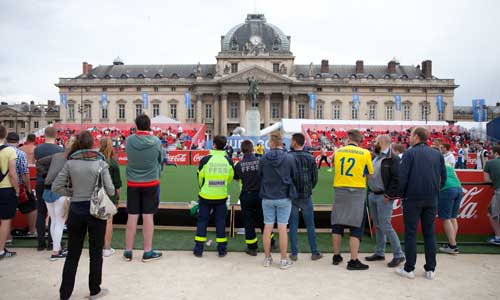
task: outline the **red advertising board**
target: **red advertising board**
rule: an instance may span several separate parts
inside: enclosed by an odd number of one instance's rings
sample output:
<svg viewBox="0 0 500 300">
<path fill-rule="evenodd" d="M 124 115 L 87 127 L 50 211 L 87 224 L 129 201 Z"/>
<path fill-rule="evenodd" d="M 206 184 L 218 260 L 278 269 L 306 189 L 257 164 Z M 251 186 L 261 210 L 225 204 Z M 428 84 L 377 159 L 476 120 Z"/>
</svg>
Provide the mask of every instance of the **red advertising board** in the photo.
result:
<svg viewBox="0 0 500 300">
<path fill-rule="evenodd" d="M 175 163 L 178 165 L 190 165 L 190 151 L 186 150 L 174 150 L 168 152 L 168 162 L 171 163 Z"/>
<path fill-rule="evenodd" d="M 491 185 L 483 183 L 483 172 L 472 170 L 457 170 L 457 175 L 462 182 L 463 196 L 457 219 L 459 229 L 458 234 L 489 234 L 493 233 L 487 214 L 487 210 L 494 191 Z M 401 201 L 396 199 L 393 204 L 393 209 L 392 224 L 397 233 L 404 233 L 404 228 Z M 441 222 L 438 218 L 436 221 L 436 233 L 444 233 L 443 227 Z"/>
<path fill-rule="evenodd" d="M 199 165 L 200 162 L 202 158 L 210 153 L 210 151 L 208 150 L 193 150 L 195 151 L 191 151 L 190 155 L 191 161 L 191 165 Z"/>
<path fill-rule="evenodd" d="M 321 151 L 313 151 L 312 153 L 316 161 L 316 164 L 318 164 L 321 158 Z M 329 160 L 333 153 L 333 151 L 327 151 L 327 157 Z M 326 162 L 324 161 L 323 161 L 321 166 L 328 166 Z M 331 164 L 330 160 L 329 161 Z"/>
<path fill-rule="evenodd" d="M 124 153 L 123 151 L 118 153 L 118 164 L 121 165 L 126 165 L 128 161 L 128 159 L 125 152 Z"/>
</svg>

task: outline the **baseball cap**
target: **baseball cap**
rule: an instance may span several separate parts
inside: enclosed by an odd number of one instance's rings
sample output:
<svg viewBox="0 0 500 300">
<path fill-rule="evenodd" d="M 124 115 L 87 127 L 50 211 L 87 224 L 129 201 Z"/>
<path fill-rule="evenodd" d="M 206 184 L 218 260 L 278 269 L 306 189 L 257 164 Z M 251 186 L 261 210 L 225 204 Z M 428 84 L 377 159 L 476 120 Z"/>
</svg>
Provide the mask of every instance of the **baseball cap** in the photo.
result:
<svg viewBox="0 0 500 300">
<path fill-rule="evenodd" d="M 18 134 L 14 132 L 9 132 L 6 138 L 7 142 L 18 142 L 20 139 Z"/>
</svg>

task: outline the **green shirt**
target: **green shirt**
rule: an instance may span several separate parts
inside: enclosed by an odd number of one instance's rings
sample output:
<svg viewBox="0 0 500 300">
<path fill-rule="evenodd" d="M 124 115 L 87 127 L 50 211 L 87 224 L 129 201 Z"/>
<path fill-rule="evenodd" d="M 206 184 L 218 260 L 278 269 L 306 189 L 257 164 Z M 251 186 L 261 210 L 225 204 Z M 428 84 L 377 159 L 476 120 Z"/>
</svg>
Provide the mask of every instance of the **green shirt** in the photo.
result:
<svg viewBox="0 0 500 300">
<path fill-rule="evenodd" d="M 495 189 L 499 189 L 500 187 L 500 158 L 498 158 L 487 161 L 484 168 L 484 172 L 489 174 L 490 178 L 491 178 L 493 185 Z"/>
<path fill-rule="evenodd" d="M 441 190 L 442 191 L 452 188 L 461 188 L 462 186 L 460 180 L 459 180 L 453 167 L 447 164 L 445 164 L 446 171 L 447 175 L 447 178 L 445 184 Z"/>
</svg>

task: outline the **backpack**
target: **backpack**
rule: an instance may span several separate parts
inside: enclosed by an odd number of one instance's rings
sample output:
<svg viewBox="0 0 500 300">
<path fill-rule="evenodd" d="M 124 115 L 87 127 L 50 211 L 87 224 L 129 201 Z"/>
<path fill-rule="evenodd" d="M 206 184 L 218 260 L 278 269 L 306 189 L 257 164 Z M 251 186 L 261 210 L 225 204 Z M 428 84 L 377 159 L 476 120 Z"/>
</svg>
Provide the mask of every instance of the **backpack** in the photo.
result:
<svg viewBox="0 0 500 300">
<path fill-rule="evenodd" d="M 50 167 L 51 162 L 53 155 L 48 155 L 36 161 L 36 174 L 38 178 L 40 178 L 44 179 L 47 177 L 48 171 Z"/>
<path fill-rule="evenodd" d="M 7 176 L 9 172 L 9 168 L 8 167 L 6 173 L 3 173 L 0 169 L 0 182 L 2 182 L 6 176 Z M 0 148 L 0 152 L 4 149 L 8 147 L 9 146 L 3 145 L 1 145 Z"/>
</svg>

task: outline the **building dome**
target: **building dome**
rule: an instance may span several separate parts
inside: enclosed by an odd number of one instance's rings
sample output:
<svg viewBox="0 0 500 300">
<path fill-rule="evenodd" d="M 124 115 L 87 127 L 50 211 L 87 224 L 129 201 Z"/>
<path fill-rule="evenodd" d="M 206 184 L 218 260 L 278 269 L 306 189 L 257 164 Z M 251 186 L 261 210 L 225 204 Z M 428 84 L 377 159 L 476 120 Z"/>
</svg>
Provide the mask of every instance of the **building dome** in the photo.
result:
<svg viewBox="0 0 500 300">
<path fill-rule="evenodd" d="M 266 52 L 279 52 L 290 53 L 290 37 L 285 35 L 283 31 L 274 25 L 267 23 L 263 14 L 248 14 L 245 23 L 240 24 L 232 28 L 226 35 L 222 37 L 222 52 L 238 52 L 250 50 L 254 47 L 259 47 Z"/>
<path fill-rule="evenodd" d="M 118 56 L 118 57 L 115 58 L 113 62 L 113 65 L 124 65 L 124 63 L 122 59 Z"/>
</svg>

